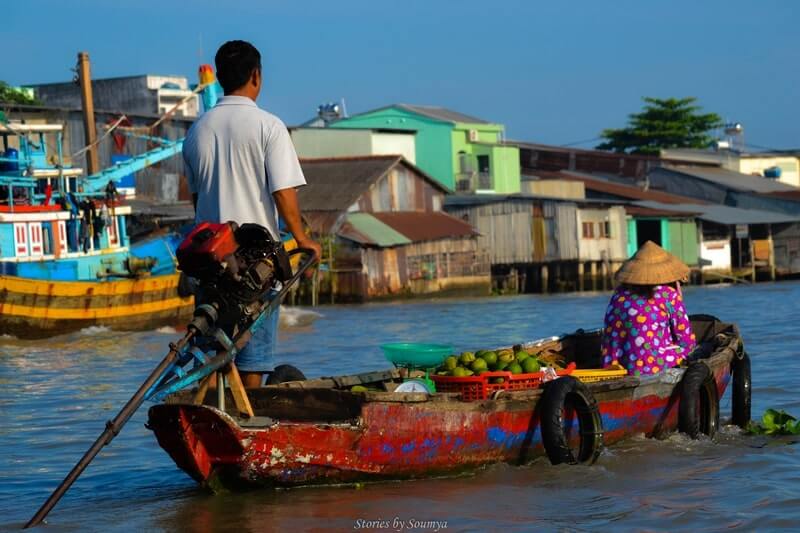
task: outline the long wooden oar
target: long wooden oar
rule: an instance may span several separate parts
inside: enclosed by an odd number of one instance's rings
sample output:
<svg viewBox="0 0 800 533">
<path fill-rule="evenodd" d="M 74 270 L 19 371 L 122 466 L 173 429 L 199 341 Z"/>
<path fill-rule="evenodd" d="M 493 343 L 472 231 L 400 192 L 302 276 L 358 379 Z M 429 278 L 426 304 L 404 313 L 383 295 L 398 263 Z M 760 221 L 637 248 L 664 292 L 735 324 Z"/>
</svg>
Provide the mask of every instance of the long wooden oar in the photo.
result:
<svg viewBox="0 0 800 533">
<path fill-rule="evenodd" d="M 26 529 L 42 522 L 47 515 L 104 446 L 109 444 L 136 411 L 148 397 L 151 388 L 161 380 L 164 374 L 178 359 L 184 347 L 198 332 L 191 326 L 189 330 L 177 344 L 171 343 L 169 352 L 143 383 L 114 419 L 106 422 L 106 428 L 42 506 L 22 529 Z M 290 251 L 289 256 L 302 253 L 308 256 L 291 278 L 284 284 L 277 296 L 264 302 L 257 317 L 249 327 L 239 332 L 233 340 L 237 349 L 243 348 L 250 340 L 253 326 L 265 315 L 274 311 L 290 288 L 315 261 L 313 251 L 301 248 Z M 223 359 L 229 355 L 224 351 L 215 358 Z"/>
<path fill-rule="evenodd" d="M 24 527 L 26 529 L 40 523 L 52 509 L 94 458 L 105 445 L 111 442 L 130 418 L 146 399 L 146 392 L 161 379 L 162 375 L 178 358 L 183 348 L 195 336 L 195 330 L 191 328 L 179 342 L 170 344 L 170 351 L 142 384 L 131 398 L 114 418 L 106 423 L 106 428 L 42 506 Z"/>
</svg>

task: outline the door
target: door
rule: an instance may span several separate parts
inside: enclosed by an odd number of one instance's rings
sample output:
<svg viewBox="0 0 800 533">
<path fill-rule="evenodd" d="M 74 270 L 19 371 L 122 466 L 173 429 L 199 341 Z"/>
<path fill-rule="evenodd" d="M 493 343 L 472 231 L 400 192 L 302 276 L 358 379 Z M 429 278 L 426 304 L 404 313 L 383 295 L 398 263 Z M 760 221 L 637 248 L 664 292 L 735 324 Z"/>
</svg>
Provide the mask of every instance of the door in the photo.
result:
<svg viewBox="0 0 800 533">
<path fill-rule="evenodd" d="M 646 241 L 652 241 L 660 246 L 663 246 L 662 239 L 662 227 L 660 219 L 637 219 L 636 224 L 636 237 L 637 249 L 643 245 Z"/>
</svg>

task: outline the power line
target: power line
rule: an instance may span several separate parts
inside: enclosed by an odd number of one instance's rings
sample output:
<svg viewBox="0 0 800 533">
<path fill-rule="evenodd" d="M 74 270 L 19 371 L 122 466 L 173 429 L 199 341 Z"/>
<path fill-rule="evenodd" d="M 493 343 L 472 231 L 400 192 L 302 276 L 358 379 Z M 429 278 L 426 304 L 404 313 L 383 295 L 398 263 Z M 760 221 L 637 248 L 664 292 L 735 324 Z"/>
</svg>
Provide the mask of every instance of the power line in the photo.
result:
<svg viewBox="0 0 800 533">
<path fill-rule="evenodd" d="M 601 140 L 604 137 L 594 137 L 594 138 L 582 140 L 564 144 L 559 145 L 565 147 L 569 147 L 584 144 Z"/>
</svg>

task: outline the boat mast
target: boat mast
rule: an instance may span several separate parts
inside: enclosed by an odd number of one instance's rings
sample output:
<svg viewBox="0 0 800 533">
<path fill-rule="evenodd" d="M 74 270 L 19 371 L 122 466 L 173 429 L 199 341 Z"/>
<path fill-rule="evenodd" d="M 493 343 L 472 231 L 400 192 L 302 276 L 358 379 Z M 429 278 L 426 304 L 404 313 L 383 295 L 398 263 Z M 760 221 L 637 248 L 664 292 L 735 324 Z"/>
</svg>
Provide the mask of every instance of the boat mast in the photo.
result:
<svg viewBox="0 0 800 533">
<path fill-rule="evenodd" d="M 90 64 L 88 52 L 79 52 L 78 57 L 78 75 L 81 92 L 84 124 L 85 138 L 86 145 L 89 147 L 87 155 L 87 169 L 89 174 L 94 174 L 100 171 L 99 160 L 95 144 L 96 140 L 96 131 L 91 81 Z"/>
</svg>

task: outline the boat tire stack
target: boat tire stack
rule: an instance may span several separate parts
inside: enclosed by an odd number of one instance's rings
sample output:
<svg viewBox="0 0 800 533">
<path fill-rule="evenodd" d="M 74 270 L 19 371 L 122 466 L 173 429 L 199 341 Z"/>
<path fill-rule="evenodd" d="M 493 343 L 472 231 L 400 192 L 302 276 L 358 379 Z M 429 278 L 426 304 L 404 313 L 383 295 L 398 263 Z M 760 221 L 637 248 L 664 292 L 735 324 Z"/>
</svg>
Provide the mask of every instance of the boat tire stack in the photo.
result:
<svg viewBox="0 0 800 533">
<path fill-rule="evenodd" d="M 731 365 L 732 383 L 732 423 L 742 429 L 746 429 L 751 419 L 751 395 L 752 391 L 751 372 L 751 365 L 749 356 L 743 349 L 732 361 Z"/>
<path fill-rule="evenodd" d="M 685 372 L 680 385 L 679 430 L 693 439 L 697 439 L 702 433 L 712 439 L 719 426 L 719 398 L 715 379 L 710 369 L 705 363 L 699 361 L 691 364 Z"/>
<path fill-rule="evenodd" d="M 565 463 L 570 464 L 593 464 L 599 456 L 603 446 L 603 430 L 602 421 L 596 400 L 585 384 L 572 376 L 566 376 L 545 383 L 540 412 L 540 426 L 543 444 L 550 462 L 554 465 Z M 571 409 L 576 413 L 580 440 L 576 455 L 570 447 L 568 437 L 564 427 L 564 412 Z"/>
</svg>

